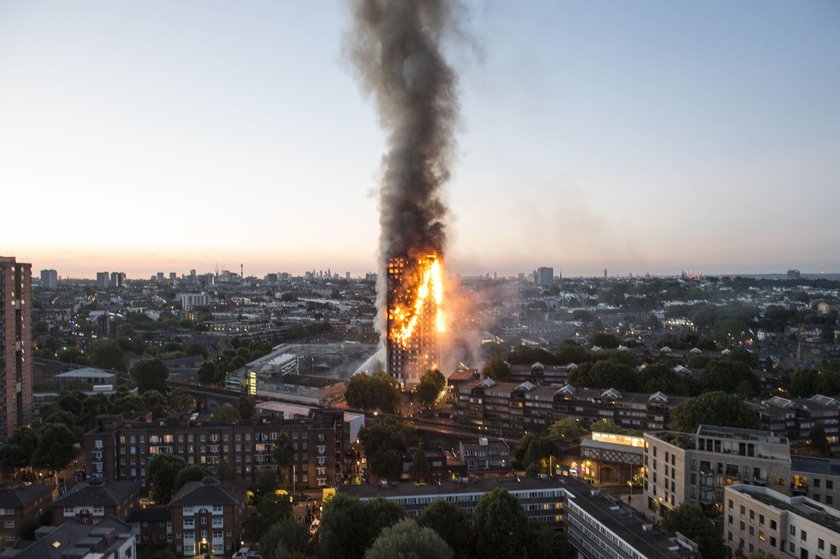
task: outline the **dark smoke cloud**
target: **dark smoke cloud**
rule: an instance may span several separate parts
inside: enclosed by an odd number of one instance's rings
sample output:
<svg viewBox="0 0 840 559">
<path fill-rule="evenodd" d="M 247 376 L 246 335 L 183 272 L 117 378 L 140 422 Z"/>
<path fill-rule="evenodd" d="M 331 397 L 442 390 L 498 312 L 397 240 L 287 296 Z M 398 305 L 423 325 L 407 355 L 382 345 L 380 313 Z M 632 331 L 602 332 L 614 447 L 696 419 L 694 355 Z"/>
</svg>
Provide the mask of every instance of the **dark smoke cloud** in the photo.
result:
<svg viewBox="0 0 840 559">
<path fill-rule="evenodd" d="M 380 257 L 383 264 L 391 257 L 421 255 L 432 250 L 442 255 L 445 245 L 445 219 L 448 211 L 441 195 L 442 186 L 449 179 L 451 158 L 455 148 L 454 131 L 458 110 L 454 73 L 442 56 L 440 43 L 449 35 L 457 33 L 455 22 L 456 7 L 447 0 L 351 0 L 355 26 L 348 40 L 348 49 L 363 89 L 375 98 L 382 127 L 388 135 L 387 152 L 383 158 L 383 176 L 380 191 Z"/>
</svg>

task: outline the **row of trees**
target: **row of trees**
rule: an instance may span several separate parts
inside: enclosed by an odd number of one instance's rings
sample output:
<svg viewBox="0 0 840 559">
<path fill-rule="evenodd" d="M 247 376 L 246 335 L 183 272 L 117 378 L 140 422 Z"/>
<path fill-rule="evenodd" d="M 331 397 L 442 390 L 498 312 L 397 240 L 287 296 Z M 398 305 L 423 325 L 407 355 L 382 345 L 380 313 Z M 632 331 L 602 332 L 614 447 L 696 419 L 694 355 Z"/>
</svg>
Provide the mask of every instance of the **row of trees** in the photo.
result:
<svg viewBox="0 0 840 559">
<path fill-rule="evenodd" d="M 378 372 L 371 375 L 361 374 L 353 375 L 347 382 L 345 398 L 349 406 L 356 408 L 368 410 L 379 410 L 385 413 L 396 413 L 398 409 L 400 400 L 400 391 L 395 379 L 385 372 Z"/>
<path fill-rule="evenodd" d="M 399 505 L 381 498 L 368 501 L 361 501 L 345 494 L 339 494 L 325 505 L 320 530 L 319 556 L 332 559 L 384 559 L 394 557 L 412 557 L 418 559 L 452 558 L 461 559 L 476 557 L 491 559 L 506 559 L 511 557 L 548 558 L 566 556 L 565 535 L 529 521 L 518 500 L 504 489 L 498 488 L 480 498 L 473 515 L 471 524 L 462 510 L 454 504 L 441 500 L 435 502 L 425 509 L 417 522 L 407 519 L 405 512 Z"/>
</svg>

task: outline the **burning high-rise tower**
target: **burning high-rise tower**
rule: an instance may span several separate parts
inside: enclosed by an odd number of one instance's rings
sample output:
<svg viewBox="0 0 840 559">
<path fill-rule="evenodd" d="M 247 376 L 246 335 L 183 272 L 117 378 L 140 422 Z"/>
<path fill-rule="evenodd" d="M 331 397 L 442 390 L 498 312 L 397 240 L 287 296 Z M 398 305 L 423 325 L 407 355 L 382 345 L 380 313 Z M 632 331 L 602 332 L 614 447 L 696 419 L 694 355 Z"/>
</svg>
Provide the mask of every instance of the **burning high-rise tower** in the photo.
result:
<svg viewBox="0 0 840 559">
<path fill-rule="evenodd" d="M 356 26 L 348 37 L 348 46 L 363 89 L 375 98 L 382 127 L 386 130 L 388 147 L 383 159 L 383 175 L 380 191 L 380 280 L 377 300 L 383 345 L 387 351 L 387 364 L 390 373 L 401 382 L 415 384 L 426 369 L 438 366 L 440 360 L 439 335 L 443 327 L 443 268 L 446 207 L 440 194 L 448 177 L 454 142 L 453 132 L 458 110 L 454 73 L 442 56 L 441 44 L 445 36 L 458 34 L 455 5 L 449 0 L 350 0 Z"/>
<path fill-rule="evenodd" d="M 441 265 L 434 253 L 420 257 L 414 263 L 403 257 L 389 258 L 387 269 L 387 336 L 386 341 L 388 371 L 400 383 L 415 384 L 426 370 L 438 367 L 440 359 L 439 335 L 444 330 L 441 306 L 443 295 L 443 275 Z"/>
</svg>

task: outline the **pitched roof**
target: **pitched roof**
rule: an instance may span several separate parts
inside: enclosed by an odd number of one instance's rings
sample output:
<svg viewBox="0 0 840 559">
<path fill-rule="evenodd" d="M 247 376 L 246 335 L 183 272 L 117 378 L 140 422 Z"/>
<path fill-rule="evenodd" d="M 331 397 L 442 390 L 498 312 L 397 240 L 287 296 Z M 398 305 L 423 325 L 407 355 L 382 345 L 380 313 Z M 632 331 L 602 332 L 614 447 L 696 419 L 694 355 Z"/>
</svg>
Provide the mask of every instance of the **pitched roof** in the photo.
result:
<svg viewBox="0 0 840 559">
<path fill-rule="evenodd" d="M 0 488 L 0 508 L 15 509 L 23 509 L 30 505 L 52 491 L 52 487 L 45 485 L 34 485 L 28 486 L 22 485 L 9 488 Z"/>
<path fill-rule="evenodd" d="M 226 489 L 222 487 L 217 479 L 209 476 L 200 481 L 188 482 L 175 495 L 169 505 L 171 507 L 195 506 L 201 505 L 234 505 L 238 502 Z"/>
<path fill-rule="evenodd" d="M 121 505 L 139 491 L 139 484 L 131 481 L 114 481 L 107 484 L 101 480 L 94 478 L 75 486 L 62 497 L 53 503 L 52 507 L 99 506 L 107 507 Z"/>
</svg>

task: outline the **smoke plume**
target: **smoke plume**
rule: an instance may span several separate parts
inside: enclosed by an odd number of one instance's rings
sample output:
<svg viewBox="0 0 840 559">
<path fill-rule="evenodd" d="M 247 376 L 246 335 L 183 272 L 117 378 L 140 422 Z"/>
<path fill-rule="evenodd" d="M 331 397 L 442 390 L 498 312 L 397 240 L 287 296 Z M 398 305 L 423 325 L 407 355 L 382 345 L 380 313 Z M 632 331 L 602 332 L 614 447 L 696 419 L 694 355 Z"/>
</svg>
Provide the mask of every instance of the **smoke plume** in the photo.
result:
<svg viewBox="0 0 840 559">
<path fill-rule="evenodd" d="M 374 97 L 382 126 L 387 134 L 387 151 L 383 158 L 383 173 L 380 191 L 380 273 L 384 275 L 384 262 L 395 256 L 411 257 L 432 252 L 442 255 L 445 247 L 445 219 L 448 211 L 441 195 L 441 188 L 450 177 L 450 164 L 455 147 L 454 130 L 458 109 L 454 73 L 441 54 L 441 42 L 456 30 L 454 5 L 447 0 L 351 0 L 355 25 L 349 40 L 348 50 L 365 93 Z"/>
</svg>

